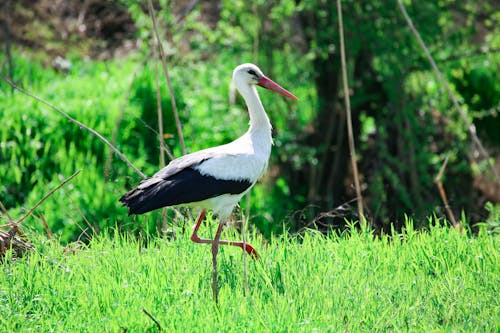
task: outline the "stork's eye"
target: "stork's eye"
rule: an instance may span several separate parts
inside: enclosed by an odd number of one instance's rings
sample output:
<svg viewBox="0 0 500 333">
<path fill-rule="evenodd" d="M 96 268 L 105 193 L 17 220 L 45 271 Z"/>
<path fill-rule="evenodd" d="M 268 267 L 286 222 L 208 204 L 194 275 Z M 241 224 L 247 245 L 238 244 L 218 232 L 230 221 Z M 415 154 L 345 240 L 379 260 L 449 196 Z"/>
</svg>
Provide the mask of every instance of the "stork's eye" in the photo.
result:
<svg viewBox="0 0 500 333">
<path fill-rule="evenodd" d="M 248 73 L 255 76 L 257 75 L 255 71 L 253 70 L 248 70 Z"/>
</svg>

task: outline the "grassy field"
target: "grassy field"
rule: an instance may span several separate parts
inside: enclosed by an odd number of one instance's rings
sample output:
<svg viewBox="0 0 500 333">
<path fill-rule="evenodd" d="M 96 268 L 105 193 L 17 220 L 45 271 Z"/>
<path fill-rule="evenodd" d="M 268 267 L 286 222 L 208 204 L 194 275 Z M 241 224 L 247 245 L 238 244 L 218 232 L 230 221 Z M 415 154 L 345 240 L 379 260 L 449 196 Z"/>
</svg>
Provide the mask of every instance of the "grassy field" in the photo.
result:
<svg viewBox="0 0 500 333">
<path fill-rule="evenodd" d="M 484 233 L 474 238 L 443 227 L 434 227 L 428 232 L 407 231 L 392 237 L 373 238 L 370 234 L 354 232 L 348 235 L 325 237 L 313 232 L 299 238 L 284 237 L 267 242 L 253 239 L 261 256 L 260 260 L 247 262 L 248 289 L 245 293 L 242 250 L 222 248 L 219 256 L 220 308 L 214 305 L 211 289 L 211 257 L 209 247 L 191 243 L 185 234 L 175 240 L 153 239 L 141 242 L 121 236 L 95 238 L 88 247 L 65 251 L 53 241 L 37 241 L 37 251 L 25 259 L 5 262 L 0 268 L 0 332 L 133 332 L 156 331 L 158 326 L 141 309 L 146 309 L 157 319 L 163 330 L 186 332 L 282 332 L 433 331 L 494 332 L 500 330 L 500 280 L 499 239 Z"/>
</svg>

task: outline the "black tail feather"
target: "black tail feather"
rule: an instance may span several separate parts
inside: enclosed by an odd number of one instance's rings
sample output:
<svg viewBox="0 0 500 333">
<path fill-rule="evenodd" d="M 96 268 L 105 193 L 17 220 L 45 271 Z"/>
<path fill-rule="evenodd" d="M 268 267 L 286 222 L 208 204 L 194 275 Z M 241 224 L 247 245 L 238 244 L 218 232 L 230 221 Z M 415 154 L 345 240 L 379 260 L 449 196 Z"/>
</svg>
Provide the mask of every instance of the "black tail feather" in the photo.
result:
<svg viewBox="0 0 500 333">
<path fill-rule="evenodd" d="M 244 180 L 221 180 L 214 177 L 200 174 L 197 170 L 187 168 L 165 179 L 160 179 L 156 182 L 152 182 L 150 186 L 136 188 L 123 195 L 119 200 L 123 205 L 129 208 L 129 215 L 134 214 L 142 214 L 159 208 L 197 202 L 225 194 L 238 194 L 243 192 L 253 185 L 250 181 Z"/>
<path fill-rule="evenodd" d="M 145 196 L 144 198 L 143 192 L 145 191 L 138 189 L 133 189 L 122 196 L 119 200 L 123 205 L 124 206 L 129 208 L 128 215 L 137 214 L 142 214 L 141 209 L 140 209 L 144 202 Z"/>
</svg>

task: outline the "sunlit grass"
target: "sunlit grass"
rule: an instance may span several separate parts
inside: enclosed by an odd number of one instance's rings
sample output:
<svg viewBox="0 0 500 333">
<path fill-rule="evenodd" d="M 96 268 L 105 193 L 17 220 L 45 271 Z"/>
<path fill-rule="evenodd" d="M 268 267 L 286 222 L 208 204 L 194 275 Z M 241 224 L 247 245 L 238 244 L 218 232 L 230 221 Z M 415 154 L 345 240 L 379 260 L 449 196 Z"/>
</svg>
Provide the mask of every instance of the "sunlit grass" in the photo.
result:
<svg viewBox="0 0 500 333">
<path fill-rule="evenodd" d="M 312 232 L 300 238 L 281 238 L 265 243 L 255 240 L 261 259 L 248 262 L 248 289 L 245 293 L 242 250 L 222 248 L 219 256 L 220 304 L 218 309 L 214 304 L 211 291 L 211 264 L 210 247 L 191 243 L 186 234 L 172 241 L 157 238 L 140 241 L 117 235 L 113 238 L 97 237 L 87 247 L 64 253 L 58 244 L 46 241 L 36 244 L 38 250 L 26 259 L 7 261 L 1 266 L 0 285 L 0 331 L 140 332 L 157 330 L 155 323 L 142 312 L 143 308 L 150 312 L 166 331 L 198 332 L 245 331 L 253 332 L 340 331 L 495 331 L 500 328 L 499 305 L 500 268 L 497 238 L 483 234 L 476 237 L 466 236 L 448 228 L 434 227 L 428 232 L 409 231 L 393 237 L 374 238 L 368 233 L 353 233 L 348 236 L 325 236 Z"/>
</svg>

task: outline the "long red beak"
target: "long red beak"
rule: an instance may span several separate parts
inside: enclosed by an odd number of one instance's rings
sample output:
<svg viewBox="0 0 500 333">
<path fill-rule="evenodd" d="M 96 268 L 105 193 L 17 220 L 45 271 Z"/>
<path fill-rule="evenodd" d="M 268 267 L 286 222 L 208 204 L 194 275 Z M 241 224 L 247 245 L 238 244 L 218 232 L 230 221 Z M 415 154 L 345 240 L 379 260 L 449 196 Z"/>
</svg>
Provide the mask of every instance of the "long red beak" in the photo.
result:
<svg viewBox="0 0 500 333">
<path fill-rule="evenodd" d="M 259 80 L 257 84 L 258 85 L 265 88 L 273 91 L 283 96 L 290 98 L 294 100 L 298 100 L 298 98 L 294 95 L 270 79 L 265 76 L 262 76 Z"/>
</svg>

